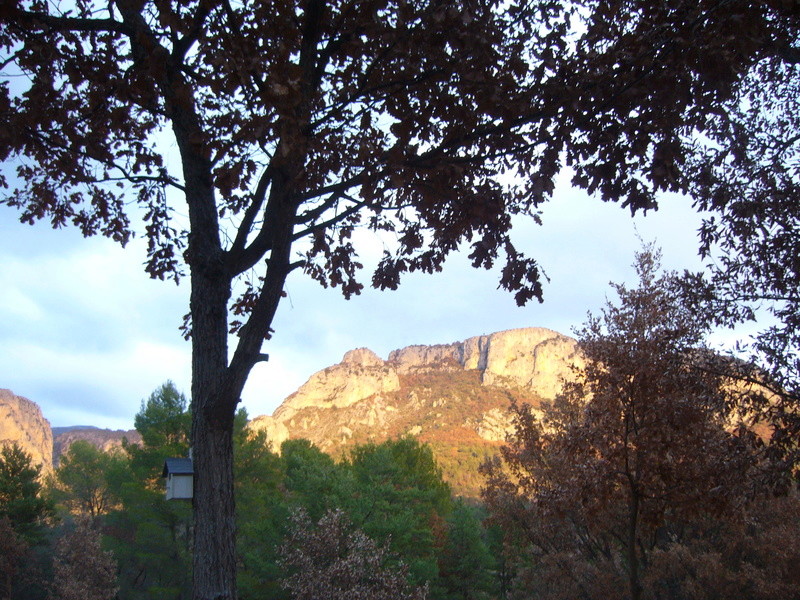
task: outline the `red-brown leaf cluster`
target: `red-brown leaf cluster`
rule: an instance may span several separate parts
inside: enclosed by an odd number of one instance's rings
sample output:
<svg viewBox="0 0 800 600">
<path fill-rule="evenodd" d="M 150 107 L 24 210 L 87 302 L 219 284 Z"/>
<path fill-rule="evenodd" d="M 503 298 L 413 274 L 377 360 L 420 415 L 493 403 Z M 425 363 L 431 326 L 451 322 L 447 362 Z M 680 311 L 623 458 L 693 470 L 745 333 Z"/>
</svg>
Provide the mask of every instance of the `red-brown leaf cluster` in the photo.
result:
<svg viewBox="0 0 800 600">
<path fill-rule="evenodd" d="M 769 567 L 764 547 L 745 557 L 739 547 L 761 543 L 771 535 L 771 511 L 780 510 L 761 474 L 767 455 L 746 428 L 732 428 L 745 415 L 741 410 L 742 384 L 724 375 L 723 360 L 701 346 L 709 325 L 686 308 L 674 274 L 658 276 L 658 257 L 647 249 L 638 256 L 639 287 L 615 286 L 620 302 L 607 305 L 600 317 L 592 317 L 579 332 L 579 346 L 586 363 L 560 396 L 539 411 L 528 405 L 514 405 L 515 432 L 499 458 L 482 467 L 488 478 L 484 496 L 499 523 L 523 550 L 518 585 L 545 598 L 686 598 L 726 597 L 737 581 L 763 587 L 743 592 L 742 598 L 767 598 L 767 590 L 789 590 L 789 598 L 800 592 L 786 559 Z M 705 583 L 718 587 L 701 593 L 691 590 Z M 796 511 L 796 497 L 783 502 Z M 749 528 L 756 518 L 765 521 Z"/>
<path fill-rule="evenodd" d="M 387 546 L 380 546 L 362 532 L 355 529 L 341 510 L 333 510 L 325 514 L 315 526 L 303 511 L 295 512 L 292 517 L 292 527 L 289 538 L 282 550 L 282 563 L 290 574 L 283 584 L 295 600 L 316 600 L 322 598 L 330 600 L 422 600 L 427 597 L 427 589 L 411 587 L 407 580 L 407 569 L 403 564 L 393 564 Z"/>
</svg>

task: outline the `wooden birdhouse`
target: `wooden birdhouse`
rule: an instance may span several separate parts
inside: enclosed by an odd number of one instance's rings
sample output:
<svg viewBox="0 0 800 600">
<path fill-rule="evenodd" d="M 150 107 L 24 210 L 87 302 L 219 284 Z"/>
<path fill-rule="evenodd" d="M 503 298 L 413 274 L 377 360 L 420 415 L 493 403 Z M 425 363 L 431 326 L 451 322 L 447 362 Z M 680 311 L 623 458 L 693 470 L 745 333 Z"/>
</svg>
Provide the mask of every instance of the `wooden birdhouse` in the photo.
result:
<svg viewBox="0 0 800 600">
<path fill-rule="evenodd" d="M 179 499 L 193 499 L 193 480 L 194 474 L 192 458 L 168 458 L 165 460 L 162 477 L 166 478 L 166 500 Z"/>
</svg>

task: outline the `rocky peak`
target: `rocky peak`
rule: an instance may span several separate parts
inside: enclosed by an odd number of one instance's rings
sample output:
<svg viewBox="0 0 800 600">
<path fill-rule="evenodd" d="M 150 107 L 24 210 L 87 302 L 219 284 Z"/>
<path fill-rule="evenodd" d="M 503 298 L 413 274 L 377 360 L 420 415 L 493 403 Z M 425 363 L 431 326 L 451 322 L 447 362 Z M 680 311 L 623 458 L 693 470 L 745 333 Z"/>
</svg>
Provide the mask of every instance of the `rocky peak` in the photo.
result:
<svg viewBox="0 0 800 600">
<path fill-rule="evenodd" d="M 365 367 L 383 366 L 384 361 L 375 353 L 371 350 L 367 348 L 359 348 L 347 352 L 342 359 L 342 364 L 355 365 Z"/>
<path fill-rule="evenodd" d="M 480 443 L 497 443 L 503 441 L 511 423 L 507 412 L 509 395 L 501 390 L 520 390 L 524 400 L 552 399 L 560 392 L 563 380 L 571 378 L 571 367 L 580 362 L 575 340 L 551 330 L 542 328 L 524 328 L 478 336 L 450 344 L 408 346 L 391 352 L 386 362 L 366 347 L 347 352 L 341 362 L 314 374 L 270 416 L 255 417 L 250 425 L 255 429 L 265 431 L 276 450 L 286 438 L 304 437 L 329 451 L 359 440 L 379 440 L 400 433 L 411 433 L 424 437 L 457 430 Z"/>
<path fill-rule="evenodd" d="M 492 334 L 481 339 L 467 340 L 466 344 L 472 343 L 477 350 L 477 357 L 469 352 L 465 361 L 465 366 L 473 361 L 482 372 L 482 382 L 486 385 L 495 385 L 504 379 L 509 380 L 515 384 L 533 391 L 543 398 L 552 399 L 561 391 L 563 381 L 572 378 L 572 366 L 581 366 L 582 361 L 577 351 L 577 344 L 575 340 L 554 331 L 543 328 L 526 328 L 510 330 Z"/>
<path fill-rule="evenodd" d="M 429 368 L 433 366 L 443 366 L 451 363 L 462 366 L 461 353 L 462 343 L 439 345 L 413 345 L 390 352 L 387 362 L 399 373 L 406 374 L 420 368 Z"/>
<path fill-rule="evenodd" d="M 307 382 L 285 400 L 275 412 L 275 418 L 285 422 L 299 411 L 308 408 L 344 408 L 371 396 L 394 391 L 400 387 L 397 373 L 391 369 L 372 351 L 366 348 L 361 348 L 345 353 L 342 362 L 327 368 L 312 375 Z"/>
<path fill-rule="evenodd" d="M 23 450 L 31 455 L 33 463 L 41 466 L 43 472 L 52 471 L 53 439 L 49 422 L 45 419 L 38 405 L 26 398 L 15 395 L 10 389 L 0 389 L 0 446 L 6 444 L 17 443 Z"/>
</svg>

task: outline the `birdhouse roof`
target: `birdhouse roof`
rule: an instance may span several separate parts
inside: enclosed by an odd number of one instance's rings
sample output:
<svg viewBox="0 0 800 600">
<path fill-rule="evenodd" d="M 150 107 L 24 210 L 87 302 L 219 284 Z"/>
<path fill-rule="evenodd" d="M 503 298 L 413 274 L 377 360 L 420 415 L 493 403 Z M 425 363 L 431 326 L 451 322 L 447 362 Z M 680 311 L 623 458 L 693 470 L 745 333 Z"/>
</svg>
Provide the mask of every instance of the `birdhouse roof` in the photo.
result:
<svg viewBox="0 0 800 600">
<path fill-rule="evenodd" d="M 167 458 L 164 463 L 164 469 L 163 467 L 162 477 L 166 477 L 171 474 L 174 475 L 193 475 L 194 473 L 192 459 L 188 458 Z"/>
</svg>

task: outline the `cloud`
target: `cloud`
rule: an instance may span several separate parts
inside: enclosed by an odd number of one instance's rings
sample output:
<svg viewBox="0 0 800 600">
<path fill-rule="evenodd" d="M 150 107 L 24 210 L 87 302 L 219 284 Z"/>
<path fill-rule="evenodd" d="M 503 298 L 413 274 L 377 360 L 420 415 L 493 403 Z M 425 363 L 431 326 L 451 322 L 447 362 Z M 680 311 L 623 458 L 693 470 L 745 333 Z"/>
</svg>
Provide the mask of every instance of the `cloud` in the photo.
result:
<svg viewBox="0 0 800 600">
<path fill-rule="evenodd" d="M 65 352 L 32 343 L 17 343 L 12 347 L 0 346 L 0 361 L 5 367 L 3 386 L 38 403 L 51 423 L 57 426 L 83 424 L 128 428 L 142 400 L 167 379 L 173 379 L 178 387 L 188 391 L 189 383 L 189 355 L 179 348 L 139 341 L 120 344 L 113 352 L 88 350 Z M 70 416 L 86 414 L 94 418 L 81 421 L 67 420 Z"/>
<path fill-rule="evenodd" d="M 184 289 L 148 279 L 140 266 L 145 253 L 142 241 L 134 241 L 126 250 L 102 238 L 83 239 L 72 230 L 52 231 L 45 226 L 27 227 L 12 222 L 13 213 L 0 212 L 3 235 L 0 244 L 0 290 L 0 385 L 37 402 L 55 425 L 84 424 L 130 427 L 140 399 L 168 377 L 188 382 L 188 345 L 181 339 L 177 329 L 186 304 Z"/>
<path fill-rule="evenodd" d="M 369 290 L 347 302 L 336 289 L 324 289 L 301 274 L 293 274 L 275 321 L 273 339 L 263 346 L 271 361 L 256 366 L 242 397 L 250 416 L 269 413 L 314 372 L 339 361 L 347 350 L 365 345 L 385 358 L 391 350 L 411 344 L 447 343 L 510 328 L 542 325 L 565 333 L 584 322 L 587 310 L 597 311 L 606 298 L 609 281 L 633 281 L 632 256 L 639 247 L 638 235 L 663 245 L 666 267 L 697 266 L 695 231 L 700 221 L 685 198 L 665 197 L 660 211 L 634 219 L 617 205 L 603 203 L 562 186 L 556 191 L 556 199 L 542 207 L 543 227 L 526 220 L 514 223 L 517 249 L 535 258 L 551 278 L 544 290 L 545 303 L 517 307 L 511 294 L 498 289 L 499 270 L 474 270 L 463 252 L 451 257 L 440 274 L 407 274 L 397 292 Z M 188 309 L 188 287 L 150 280 L 143 272 L 144 249 L 142 239 L 123 249 L 105 239 L 82 239 L 74 230 L 52 231 L 45 226 L 27 227 L 16 223 L 14 211 L 2 210 L 0 222 L 0 384 L 38 403 L 54 425 L 87 424 L 129 428 L 143 398 L 168 378 L 190 395 L 190 345 L 181 338 L 177 328 Z M 360 247 L 362 262 L 374 265 L 383 250 L 382 241 L 372 238 Z"/>
</svg>

